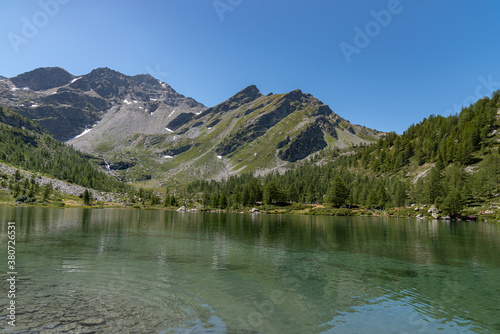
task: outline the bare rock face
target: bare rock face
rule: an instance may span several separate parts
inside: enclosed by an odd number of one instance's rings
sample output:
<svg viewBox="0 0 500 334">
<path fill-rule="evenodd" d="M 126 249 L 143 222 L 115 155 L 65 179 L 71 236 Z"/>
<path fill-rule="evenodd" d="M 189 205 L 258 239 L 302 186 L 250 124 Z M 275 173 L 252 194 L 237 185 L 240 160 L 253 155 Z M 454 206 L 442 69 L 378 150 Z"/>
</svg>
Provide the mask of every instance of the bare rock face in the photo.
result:
<svg viewBox="0 0 500 334">
<path fill-rule="evenodd" d="M 45 90 L 58 87 L 63 86 L 69 83 L 75 77 L 65 70 L 61 68 L 55 67 L 50 67 L 48 68 L 39 68 L 29 72 L 24 73 L 10 79 L 12 83 L 16 86 L 21 88 L 28 87 L 30 90 L 37 91 Z"/>
<path fill-rule="evenodd" d="M 290 141 L 290 137 L 287 135 L 284 140 L 279 142 L 276 147 L 277 150 L 278 148 L 278 150 L 287 145 Z"/>
<path fill-rule="evenodd" d="M 322 131 L 318 125 L 312 124 L 292 139 L 278 152 L 278 157 L 285 161 L 294 162 L 303 159 L 309 155 L 322 149 L 328 145 L 324 139 L 324 135 Z"/>
<path fill-rule="evenodd" d="M 181 127 L 183 125 L 187 123 L 192 120 L 195 115 L 194 113 L 182 113 L 174 119 L 167 124 L 166 127 L 167 128 L 174 131 Z"/>
</svg>

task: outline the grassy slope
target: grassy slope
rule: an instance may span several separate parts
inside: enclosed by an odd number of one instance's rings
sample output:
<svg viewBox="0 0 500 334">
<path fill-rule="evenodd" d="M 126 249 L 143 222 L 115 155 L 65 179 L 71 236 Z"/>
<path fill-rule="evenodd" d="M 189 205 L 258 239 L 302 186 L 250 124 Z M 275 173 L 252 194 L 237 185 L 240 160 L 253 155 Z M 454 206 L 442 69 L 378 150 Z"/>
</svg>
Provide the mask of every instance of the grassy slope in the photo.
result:
<svg viewBox="0 0 500 334">
<path fill-rule="evenodd" d="M 194 178 L 216 178 L 225 177 L 234 173 L 264 171 L 268 171 L 273 168 L 288 168 L 294 164 L 279 159 L 276 154 L 276 145 L 288 135 L 292 137 L 303 129 L 304 125 L 311 122 L 311 115 L 317 106 L 308 104 L 300 106 L 297 102 L 297 110 L 285 117 L 263 135 L 250 142 L 242 142 L 241 146 L 231 155 L 218 159 L 215 149 L 224 139 L 233 137 L 238 130 L 245 128 L 247 123 L 261 115 L 274 111 L 286 98 L 286 94 L 277 94 L 269 96 L 263 96 L 234 110 L 223 113 L 207 116 L 204 124 L 209 124 L 218 119 L 219 123 L 211 128 L 202 125 L 199 130 L 199 136 L 195 139 L 183 139 L 174 146 L 179 147 L 190 144 L 196 146 L 191 149 L 176 156 L 172 159 L 159 159 L 151 164 L 149 168 L 156 171 L 156 177 L 167 179 L 170 185 L 178 185 Z M 358 144 L 362 141 L 374 140 L 368 136 L 362 139 L 339 126 L 338 130 L 339 140 L 328 135 L 324 136 L 330 148 Z M 158 185 L 158 182 L 152 181 L 141 184 L 153 186 Z M 255 109 L 246 115 L 244 113 L 251 109 Z M 161 142 L 156 147 L 160 147 L 166 143 Z M 171 178 L 171 174 L 175 174 L 175 178 Z M 350 125 L 346 122 L 346 127 Z"/>
</svg>

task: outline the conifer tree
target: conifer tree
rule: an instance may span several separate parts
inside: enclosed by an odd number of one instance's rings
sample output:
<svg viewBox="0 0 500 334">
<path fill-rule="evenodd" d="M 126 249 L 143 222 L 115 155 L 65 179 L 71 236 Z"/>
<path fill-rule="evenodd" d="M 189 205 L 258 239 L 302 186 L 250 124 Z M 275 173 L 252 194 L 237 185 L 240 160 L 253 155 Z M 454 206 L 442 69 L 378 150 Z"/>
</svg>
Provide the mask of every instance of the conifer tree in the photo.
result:
<svg viewBox="0 0 500 334">
<path fill-rule="evenodd" d="M 346 203 L 350 193 L 349 190 L 344 183 L 342 179 L 339 175 L 337 175 L 328 189 L 325 200 L 334 206 L 340 206 Z"/>
<path fill-rule="evenodd" d="M 86 189 L 85 190 L 82 195 L 83 203 L 85 205 L 89 205 L 91 204 L 92 196 L 91 192 Z"/>
</svg>

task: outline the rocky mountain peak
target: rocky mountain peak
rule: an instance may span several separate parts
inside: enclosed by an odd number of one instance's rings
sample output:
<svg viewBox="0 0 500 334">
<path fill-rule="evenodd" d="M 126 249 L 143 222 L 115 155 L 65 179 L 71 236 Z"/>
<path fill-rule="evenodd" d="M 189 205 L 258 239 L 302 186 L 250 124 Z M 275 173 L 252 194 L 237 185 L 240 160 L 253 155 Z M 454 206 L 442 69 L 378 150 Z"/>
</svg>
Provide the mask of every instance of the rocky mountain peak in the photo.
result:
<svg viewBox="0 0 500 334">
<path fill-rule="evenodd" d="M 299 101 L 314 100 L 318 100 L 312 96 L 313 95 L 307 93 L 303 93 L 300 89 L 296 89 L 286 94 L 285 96 L 288 101 Z"/>
<path fill-rule="evenodd" d="M 242 104 L 250 102 L 262 96 L 262 95 L 258 88 L 254 85 L 250 85 L 239 92 L 232 97 L 227 101 L 229 101 Z"/>
<path fill-rule="evenodd" d="M 167 99 L 166 103 L 175 106 L 184 103 L 193 106 L 204 107 L 204 106 L 176 92 L 172 87 L 148 74 L 144 74 L 132 76 L 128 76 L 108 68 L 98 68 L 72 82 L 69 88 L 82 91 L 87 92 L 92 90 L 105 99 L 111 99 L 119 101 L 128 98 L 144 101 L 148 101 L 152 98 L 157 99 L 163 96 Z"/>
<path fill-rule="evenodd" d="M 136 75 L 131 78 L 139 84 L 142 84 L 154 87 L 158 87 L 162 86 L 160 81 L 149 74 L 139 74 L 141 75 Z M 169 85 L 165 83 L 164 86 L 167 86 L 168 88 L 172 88 Z"/>
<path fill-rule="evenodd" d="M 10 79 L 13 84 L 20 88 L 28 87 L 32 90 L 37 91 L 45 90 L 65 85 L 69 83 L 75 77 L 65 70 L 61 68 L 57 67 L 46 67 L 44 68 L 38 68 L 34 70 L 21 74 Z"/>
<path fill-rule="evenodd" d="M 242 105 L 253 101 L 262 96 L 263 96 L 255 85 L 250 85 L 237 93 L 224 102 L 217 105 L 206 110 L 200 115 L 197 117 L 200 118 L 210 114 L 224 113 L 236 109 Z"/>
<path fill-rule="evenodd" d="M 250 85 L 242 90 L 234 96 L 235 98 L 238 97 L 248 98 L 253 100 L 261 96 L 263 96 L 262 95 L 258 88 L 254 85 Z"/>
<path fill-rule="evenodd" d="M 124 75 L 108 68 L 98 68 L 83 76 L 79 79 L 70 84 L 70 88 L 86 91 L 93 90 L 102 97 L 107 99 L 112 98 L 121 98 L 121 91 L 126 90 L 131 86 Z"/>
<path fill-rule="evenodd" d="M 224 102 L 214 107 L 207 110 L 207 113 L 214 112 L 214 113 L 221 112 L 226 112 L 237 108 L 242 105 L 253 101 L 262 96 L 263 96 L 255 85 L 250 85 L 237 93 Z"/>
<path fill-rule="evenodd" d="M 88 75 L 89 76 L 101 77 L 102 78 L 107 77 L 111 78 L 112 77 L 117 78 L 124 77 L 125 75 L 117 71 L 111 69 L 107 67 L 99 67 L 101 68 L 97 68 L 91 71 Z"/>
</svg>

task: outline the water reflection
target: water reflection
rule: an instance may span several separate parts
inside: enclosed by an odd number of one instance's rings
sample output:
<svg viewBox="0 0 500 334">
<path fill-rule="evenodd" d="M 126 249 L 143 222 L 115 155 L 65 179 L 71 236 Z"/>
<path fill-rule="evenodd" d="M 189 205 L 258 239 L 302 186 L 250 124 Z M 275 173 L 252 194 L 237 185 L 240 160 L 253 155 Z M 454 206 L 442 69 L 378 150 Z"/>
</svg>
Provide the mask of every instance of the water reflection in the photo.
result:
<svg viewBox="0 0 500 334">
<path fill-rule="evenodd" d="M 2 240 L 6 240 L 6 221 L 17 221 L 20 258 L 26 293 L 19 297 L 19 302 L 31 306 L 32 317 L 23 319 L 27 331 L 34 322 L 38 331 L 55 322 L 62 328 L 74 325 L 73 330 L 94 329 L 104 333 L 126 328 L 137 331 L 150 331 L 170 333 L 190 332 L 341 333 L 390 332 L 475 332 L 500 330 L 497 301 L 500 296 L 500 260 L 497 256 L 500 243 L 499 225 L 489 224 L 390 219 L 190 213 L 109 209 L 71 209 L 1 208 Z M 86 325 L 93 316 L 99 319 L 91 326 Z M 54 313 L 41 312 L 47 308 L 54 309 Z M 67 298 L 67 291 L 71 291 L 72 300 Z M 46 291 L 45 296 L 34 291 Z M 61 318 L 60 313 L 72 315 Z M 77 298 L 80 307 L 73 303 Z"/>
</svg>

